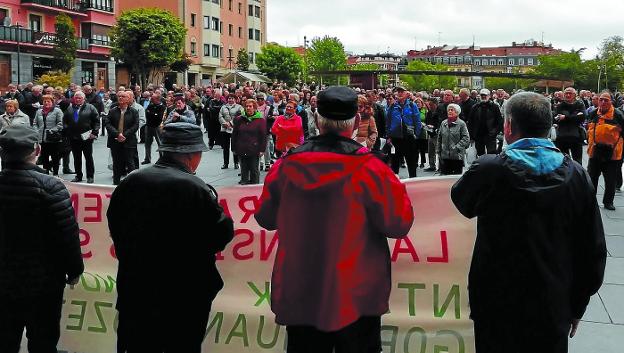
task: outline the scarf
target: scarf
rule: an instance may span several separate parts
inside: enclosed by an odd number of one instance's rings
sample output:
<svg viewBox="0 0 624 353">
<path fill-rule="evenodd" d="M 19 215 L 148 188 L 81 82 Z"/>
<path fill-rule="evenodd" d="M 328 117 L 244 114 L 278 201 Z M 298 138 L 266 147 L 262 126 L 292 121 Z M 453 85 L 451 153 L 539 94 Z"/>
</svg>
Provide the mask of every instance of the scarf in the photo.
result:
<svg viewBox="0 0 624 353">
<path fill-rule="evenodd" d="M 47 116 L 49 112 L 53 109 L 53 107 L 47 108 L 45 106 L 43 107 L 42 108 L 42 112 L 44 116 Z"/>
<path fill-rule="evenodd" d="M 252 122 L 253 120 L 262 119 L 262 114 L 258 111 L 256 111 L 253 115 L 249 116 L 248 117 L 246 112 L 245 112 L 241 115 L 249 121 Z"/>
</svg>

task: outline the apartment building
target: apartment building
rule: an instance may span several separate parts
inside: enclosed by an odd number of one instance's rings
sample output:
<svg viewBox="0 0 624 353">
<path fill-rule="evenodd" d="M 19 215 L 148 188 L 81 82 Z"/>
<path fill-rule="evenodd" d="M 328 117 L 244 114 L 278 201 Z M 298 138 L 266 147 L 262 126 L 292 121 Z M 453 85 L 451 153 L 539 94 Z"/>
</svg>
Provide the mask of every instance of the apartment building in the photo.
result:
<svg viewBox="0 0 624 353">
<path fill-rule="evenodd" d="M 114 0 L 1 0 L 0 5 L 0 90 L 4 90 L 10 82 L 23 83 L 34 81 L 40 76 L 51 69 L 52 50 L 56 41 L 55 26 L 55 17 L 63 12 L 72 18 L 78 40 L 77 56 L 72 78 L 73 82 L 92 85 L 96 87 L 107 87 L 115 85 L 115 62 L 111 59 L 108 32 L 115 22 L 116 6 Z"/>
</svg>

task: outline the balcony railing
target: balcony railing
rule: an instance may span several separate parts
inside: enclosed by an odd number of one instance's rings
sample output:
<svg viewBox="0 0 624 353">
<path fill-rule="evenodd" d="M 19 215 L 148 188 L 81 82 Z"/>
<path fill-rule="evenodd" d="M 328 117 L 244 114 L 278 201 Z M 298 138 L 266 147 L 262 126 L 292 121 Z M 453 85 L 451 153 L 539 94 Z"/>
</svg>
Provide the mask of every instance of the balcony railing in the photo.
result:
<svg viewBox="0 0 624 353">
<path fill-rule="evenodd" d="M 55 45 L 57 41 L 57 37 L 55 33 L 34 31 L 29 29 L 3 26 L 0 26 L 0 40 L 10 41 L 14 42 L 27 43 L 37 45 L 46 45 L 51 46 Z M 90 43 L 88 38 L 77 38 L 78 44 L 77 49 L 82 50 L 88 50 Z"/>
<path fill-rule="evenodd" d="M 65 10 L 77 12 L 85 12 L 88 10 L 97 10 L 114 13 L 114 0 L 20 0 L 24 4 L 33 4 L 51 7 L 62 10 Z"/>
</svg>

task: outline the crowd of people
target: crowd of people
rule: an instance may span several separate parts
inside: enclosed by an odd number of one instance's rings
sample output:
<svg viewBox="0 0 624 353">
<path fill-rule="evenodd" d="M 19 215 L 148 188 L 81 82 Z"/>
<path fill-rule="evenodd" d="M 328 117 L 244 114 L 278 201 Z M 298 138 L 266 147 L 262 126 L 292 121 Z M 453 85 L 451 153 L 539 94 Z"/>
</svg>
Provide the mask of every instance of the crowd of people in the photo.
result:
<svg viewBox="0 0 624 353">
<path fill-rule="evenodd" d="M 39 162 L 50 174 L 75 174 L 74 182 L 83 181 L 83 157 L 86 165 L 86 181 L 91 184 L 94 180 L 93 141 L 100 135 L 108 134 L 107 145 L 111 149 L 113 184 L 117 185 L 123 177 L 140 166 L 150 164 L 154 139 L 160 146 L 160 134 L 164 125 L 174 122 L 190 122 L 202 127 L 207 136 L 209 149 L 221 146 L 223 153 L 223 169 L 240 168 L 240 184 L 259 184 L 261 171 L 268 171 L 279 157 L 317 135 L 317 97 L 322 88 L 314 83 L 289 88 L 284 84 L 247 84 L 217 84 L 205 87 L 149 85 L 144 89 L 138 86 L 96 91 L 89 85 L 79 86 L 72 83 L 67 89 L 37 86 L 30 83 L 20 88 L 12 84 L 0 100 L 0 127 L 16 122 L 28 122 L 40 130 L 43 154 Z M 468 155 L 499 154 L 505 144 L 503 137 L 503 111 L 510 94 L 501 89 L 491 92 L 487 89 L 476 90 L 460 89 L 456 94 L 453 90 L 437 89 L 432 92 L 413 92 L 400 85 L 392 88 L 371 90 L 355 89 L 358 99 L 358 125 L 351 137 L 369 150 L 384 154 L 396 175 L 402 167 L 406 167 L 409 177 L 416 177 L 419 168 L 444 175 L 462 174 Z M 604 176 L 606 187 L 604 202 L 606 208 L 613 209 L 613 195 L 622 188 L 622 159 L 620 129 L 624 126 L 622 108 L 624 102 L 620 93 L 579 91 L 569 87 L 547 96 L 551 103 L 553 122 L 550 137 L 561 151 L 570 154 L 577 163 L 583 164 L 583 145 L 588 144 L 588 170 L 596 186 L 600 174 Z M 137 150 L 140 143 L 144 143 L 145 157 L 140 164 Z M 604 146 L 611 147 L 612 157 L 604 159 Z M 75 172 L 69 167 L 71 150 Z"/>
<path fill-rule="evenodd" d="M 20 103 L 13 86 L 1 120 L 8 124 L 0 132 L 0 208 L 0 352 L 17 353 L 25 327 L 30 352 L 55 352 L 65 284 L 76 284 L 83 270 L 78 226 L 69 193 L 61 181 L 53 176 L 68 147 L 74 153 L 75 182 L 82 181 L 82 156 L 86 157 L 86 182 L 93 182 L 93 140 L 105 133 L 113 161 L 114 189 L 106 215 L 117 260 L 117 353 L 200 352 L 213 302 L 224 283 L 215 264 L 217 255 L 234 237 L 233 221 L 222 208 L 216 191 L 195 175 L 204 152 L 219 144 L 223 149 L 224 168 L 228 168 L 231 149 L 235 168 L 241 168 L 241 184 L 258 183 L 260 164 L 268 170 L 254 218 L 262 228 L 280 232 L 271 282 L 271 307 L 277 323 L 287 327 L 287 353 L 381 353 L 381 317 L 389 311 L 391 264 L 387 238 L 406 238 L 419 212 L 397 175 L 404 161 L 412 178 L 428 156 L 429 168 L 445 174 L 462 174 L 466 149 L 472 145 L 479 157 L 449 191 L 458 212 L 478 221 L 476 241 L 469 276 L 470 305 L 477 353 L 511 352 L 565 353 L 591 298 L 602 285 L 606 258 L 604 232 L 595 194 L 598 175 L 605 175 L 604 208 L 613 209 L 617 166 L 621 167 L 623 114 L 614 105 L 618 99 L 607 92 L 599 93 L 593 109 L 577 99 L 575 89 L 566 89 L 560 101 L 556 94 L 552 101 L 533 92 L 500 93 L 459 91 L 412 92 L 401 86 L 379 92 L 335 86 L 324 89 L 232 85 L 206 88 L 199 95 L 194 88 L 165 91 L 155 87 L 102 93 L 102 99 L 88 86 L 57 89 L 32 86 L 28 102 L 40 96 L 40 103 Z M 155 138 L 160 158 L 152 165 L 139 169 L 137 146 L 142 135 L 147 146 Z M 589 172 L 573 158 L 585 141 L 589 144 Z M 171 285 L 147 293 L 143 290 L 164 277 L 176 283 L 195 283 L 190 287 Z M 192 243 L 171 240 L 172 233 L 193 236 Z M 171 220 L 153 221 L 153 214 L 171 213 Z M 50 157 L 41 169 L 34 164 L 41 155 Z M 573 157 L 560 152 L 567 146 Z M 142 164 L 152 164 L 148 153 Z"/>
</svg>

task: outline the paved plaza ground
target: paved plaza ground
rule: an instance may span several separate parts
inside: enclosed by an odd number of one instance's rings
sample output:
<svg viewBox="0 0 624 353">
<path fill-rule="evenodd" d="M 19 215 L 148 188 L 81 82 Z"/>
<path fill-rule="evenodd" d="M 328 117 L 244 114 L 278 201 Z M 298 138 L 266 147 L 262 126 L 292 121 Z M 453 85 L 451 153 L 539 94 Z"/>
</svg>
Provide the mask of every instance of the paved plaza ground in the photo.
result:
<svg viewBox="0 0 624 353">
<path fill-rule="evenodd" d="M 616 194 L 615 203 L 617 211 L 607 211 L 603 209 L 601 201 L 603 190 L 602 180 L 598 197 L 607 238 L 608 254 L 606 274 L 603 286 L 597 295 L 593 297 L 581 324 L 577 336 L 570 341 L 570 353 L 618 353 L 624 351 L 624 194 L 620 193 Z M 222 147 L 216 147 L 212 150 L 204 153 L 197 175 L 216 188 L 236 185 L 240 179 L 237 175 L 240 170 L 234 170 L 232 162 L 229 169 L 222 170 Z M 96 171 L 95 180 L 96 184 L 112 185 L 112 173 L 107 167 L 109 160 L 109 154 L 104 136 L 95 141 L 94 152 Z M 435 174 L 418 169 L 418 176 L 433 176 Z M 144 151 L 144 145 L 140 144 L 139 149 L 139 159 L 143 161 Z M 157 160 L 156 146 L 154 143 L 152 157 L 153 162 Z M 402 168 L 399 175 L 403 178 L 407 177 L 407 169 Z M 74 175 L 63 175 L 63 179 L 70 180 Z M 261 182 L 264 178 L 267 172 L 261 172 Z"/>
</svg>

